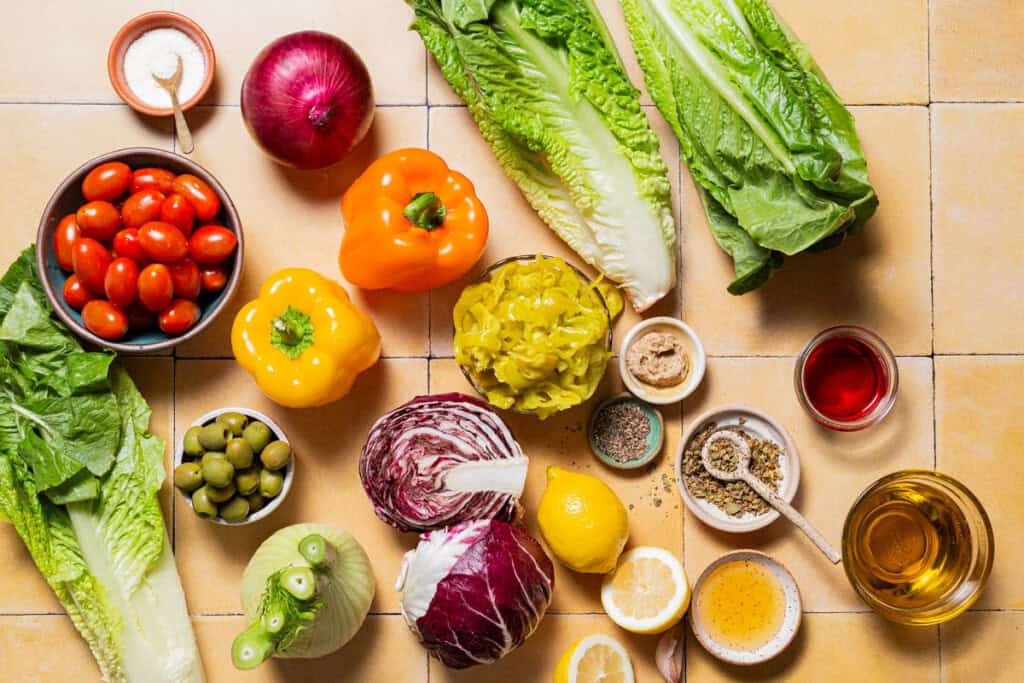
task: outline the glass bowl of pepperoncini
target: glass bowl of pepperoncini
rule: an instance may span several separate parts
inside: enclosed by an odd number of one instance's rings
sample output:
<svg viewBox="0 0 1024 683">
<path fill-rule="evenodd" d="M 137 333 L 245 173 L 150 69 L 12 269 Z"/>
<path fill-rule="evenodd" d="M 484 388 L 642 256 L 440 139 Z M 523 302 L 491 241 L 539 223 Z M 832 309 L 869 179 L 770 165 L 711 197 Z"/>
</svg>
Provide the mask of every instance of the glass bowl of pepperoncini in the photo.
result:
<svg viewBox="0 0 1024 683">
<path fill-rule="evenodd" d="M 991 523 L 980 501 L 962 484 L 949 476 L 930 470 L 903 470 L 883 477 L 868 487 L 853 504 L 845 522 L 842 544 L 843 564 L 849 580 L 864 602 L 883 617 L 901 624 L 926 626 L 950 620 L 967 610 L 979 597 L 989 578 L 994 558 L 994 539 Z"/>
</svg>

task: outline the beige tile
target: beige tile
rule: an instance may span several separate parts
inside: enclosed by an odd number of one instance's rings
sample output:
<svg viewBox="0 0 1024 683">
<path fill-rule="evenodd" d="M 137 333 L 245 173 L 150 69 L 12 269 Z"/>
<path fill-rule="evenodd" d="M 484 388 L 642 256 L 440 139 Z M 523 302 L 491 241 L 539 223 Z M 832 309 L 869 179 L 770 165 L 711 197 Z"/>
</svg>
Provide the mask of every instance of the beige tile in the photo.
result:
<svg viewBox="0 0 1024 683">
<path fill-rule="evenodd" d="M 197 338 L 179 346 L 178 356 L 230 356 L 230 327 L 237 309 L 257 296 L 262 281 L 280 268 L 299 266 L 311 268 L 331 278 L 342 280 L 336 258 L 344 229 L 339 202 L 345 190 L 375 158 L 396 148 L 426 145 L 426 114 L 423 108 L 404 107 L 380 109 L 370 134 L 349 159 L 327 170 L 308 172 L 288 170 L 265 157 L 251 141 L 236 108 L 202 107 L 193 112 L 198 146 L 193 158 L 217 174 L 237 206 L 245 229 L 245 273 L 235 298 L 210 328 Z M 363 293 L 350 285 L 347 289 L 355 301 L 372 315 L 383 337 L 383 354 L 394 356 L 427 355 L 427 294 Z"/>
<path fill-rule="evenodd" d="M 198 617 L 193 620 L 207 681 L 211 683 L 241 682 L 246 683 L 320 682 L 327 683 L 367 683 L 371 681 L 393 681 L 397 683 L 427 683 L 427 658 L 400 616 L 375 616 L 371 615 L 353 640 L 336 653 L 317 659 L 273 659 L 248 672 L 240 672 L 233 667 L 230 657 L 231 644 L 234 638 L 245 626 L 244 618 L 230 616 Z"/>
<path fill-rule="evenodd" d="M 632 474 L 614 470 L 597 461 L 587 446 L 586 425 L 590 412 L 602 398 L 623 391 L 615 366 L 611 364 L 604 381 L 590 402 L 544 421 L 531 416 L 513 414 L 506 411 L 500 412 L 531 461 L 523 502 L 526 512 L 526 525 L 535 538 L 541 539 L 535 517 L 536 507 L 546 486 L 546 469 L 553 465 L 597 476 L 613 488 L 630 512 L 630 545 L 658 545 L 680 554 L 682 545 L 682 504 L 672 482 L 672 457 L 680 437 L 678 406 L 664 407 L 662 411 L 666 424 L 666 445 L 661 456 L 652 467 Z M 574 573 L 556 563 L 556 585 L 552 611 L 575 613 L 601 611 L 599 592 L 601 577 Z M 470 394 L 474 393 L 452 359 L 431 361 L 430 388 L 432 393 L 456 391 Z"/>
<path fill-rule="evenodd" d="M 1024 408 L 1020 387 L 1024 380 L 1024 359 L 996 357 L 941 357 L 936 359 L 936 400 L 937 468 L 958 479 L 976 494 L 988 512 L 995 534 L 995 562 L 989 586 L 979 599 L 979 607 L 1024 608 L 1024 589 L 1019 582 L 1019 569 L 1024 562 L 1024 549 L 1018 541 L 1021 521 L 1024 516 L 1024 504 L 1020 493 L 1024 486 L 1024 473 L 1020 466 L 1020 452 L 1024 439 L 1024 428 L 1017 422 Z"/>
<path fill-rule="evenodd" d="M 5 3 L 5 38 L 0 44 L 0 101 L 118 102 L 118 98 L 110 84 L 107 72 L 107 55 L 109 44 L 121 26 L 134 16 L 148 11 L 173 8 L 174 0 L 98 0 L 76 12 L 74 6 L 62 0 L 43 0 L 32 3 Z M 39 139 L 28 136 L 35 143 Z"/>
<path fill-rule="evenodd" d="M 708 353 L 724 355 L 796 354 L 816 332 L 839 323 L 859 324 L 875 330 L 901 355 L 921 355 L 931 353 L 931 306 L 928 111 L 919 107 L 853 108 L 869 165 L 872 182 L 880 197 L 880 207 L 861 235 L 851 237 L 838 248 L 819 254 L 803 254 L 790 258 L 766 286 L 738 298 L 727 293 L 726 288 L 733 278 L 732 262 L 712 239 L 692 181 L 684 181 L 683 315 L 702 337 Z"/>
<path fill-rule="evenodd" d="M 804 614 L 801 628 L 790 647 L 774 659 L 764 664 L 748 667 L 738 667 L 721 662 L 707 654 L 690 632 L 687 644 L 687 680 L 704 683 L 765 681 L 799 683 L 822 681 L 833 683 L 858 683 L 866 681 L 900 681 L 904 683 L 931 683 L 939 680 L 938 641 L 935 627 L 919 628 L 902 627 L 885 621 L 872 614 Z"/>
<path fill-rule="evenodd" d="M 659 637 L 633 635 L 619 629 L 604 615 L 553 615 L 549 614 L 522 647 L 493 665 L 457 671 L 450 670 L 434 658 L 430 660 L 430 682 L 435 683 L 506 683 L 514 681 L 536 683 L 552 680 L 552 674 L 564 650 L 581 638 L 595 634 L 605 634 L 617 639 L 625 646 L 630 655 L 636 680 L 641 683 L 651 683 L 662 680 L 654 665 L 654 651 Z"/>
<path fill-rule="evenodd" d="M 3 238 L 0 242 L 0 262 L 3 272 L 23 249 L 34 242 L 41 214 L 52 193 L 68 174 L 93 157 L 123 147 L 135 146 L 170 147 L 170 127 L 168 122 L 141 118 L 124 106 L 4 105 L 0 108 L 0 149 L 4 150 L 8 160 L 0 171 L 0 204 L 4 209 Z"/>
<path fill-rule="evenodd" d="M 864 488 L 883 475 L 907 467 L 932 467 L 932 368 L 930 358 L 900 358 L 900 396 L 891 414 L 881 424 L 859 433 L 841 434 L 820 427 L 803 411 L 792 389 L 793 359 L 712 359 L 702 386 L 692 398 L 684 402 L 684 427 L 688 427 L 701 413 L 728 403 L 742 403 L 766 411 L 788 429 L 799 451 L 801 463 L 800 486 L 793 503 L 838 549 L 841 543 L 842 527 L 849 507 Z M 806 611 L 860 610 L 865 608 L 847 582 L 841 567 L 831 565 L 798 530 L 781 518 L 767 528 L 747 534 L 734 534 L 717 531 L 686 513 L 684 526 L 686 570 L 695 579 L 717 557 L 736 548 L 753 548 L 772 554 L 788 565 L 800 586 Z"/>
<path fill-rule="evenodd" d="M 88 647 L 67 617 L 63 615 L 34 615 L 30 616 L 0 616 L 0 680 L 21 683 L 53 683 L 57 681 L 74 681 L 78 683 L 99 683 L 101 679 L 100 673 Z"/>
<path fill-rule="evenodd" d="M 1024 105 L 937 105 L 933 108 L 935 312 L 935 348 L 938 353 L 1024 352 L 1024 294 L 1019 286 L 1024 260 L 1024 238 L 1019 228 L 1024 199 L 1019 189 L 1024 175 L 1024 139 L 1018 134 L 1024 124 Z"/>
<path fill-rule="evenodd" d="M 367 551 L 375 570 L 377 594 L 372 610 L 382 612 L 398 612 L 398 595 L 393 588 L 403 553 L 415 544 L 414 534 L 401 535 L 377 519 L 362 489 L 358 473 L 358 456 L 370 427 L 380 415 L 412 397 L 426 391 L 426 360 L 384 360 L 359 378 L 350 396 L 320 409 L 288 410 L 275 405 L 262 395 L 249 375 L 232 361 L 176 361 L 177 402 L 175 416 L 177 435 L 204 413 L 216 408 L 231 405 L 253 408 L 271 416 L 287 434 L 296 455 L 296 477 L 288 499 L 270 517 L 246 527 L 227 527 L 204 521 L 193 514 L 181 496 L 175 496 L 177 561 L 192 614 L 218 614 L 240 612 L 240 600 L 237 590 L 244 567 L 261 542 L 280 527 L 302 522 L 318 522 L 336 525 L 351 532 Z"/>
<path fill-rule="evenodd" d="M 238 104 L 243 77 L 262 48 L 279 37 L 292 32 L 313 29 L 334 34 L 349 43 L 364 60 L 372 78 L 376 101 L 380 104 L 425 104 L 425 51 L 416 35 L 405 30 L 413 18 L 411 10 L 402 2 L 375 2 L 368 5 L 358 2 L 334 2 L 330 0 L 291 0 L 287 2 L 247 3 L 244 7 L 230 2 L 209 2 L 205 0 L 177 0 L 177 10 L 198 22 L 208 34 L 217 52 L 217 77 L 207 102 Z"/>
<path fill-rule="evenodd" d="M 652 100 L 647 92 L 642 72 L 637 61 L 623 16 L 619 0 L 595 0 L 595 4 L 603 17 L 632 82 L 642 92 L 641 103 L 652 104 Z M 450 87 L 433 57 L 429 55 L 427 68 L 428 84 L 428 96 L 430 104 L 437 105 L 461 104 L 461 100 Z"/>
<path fill-rule="evenodd" d="M 1014 0 L 931 0 L 931 92 L 933 99 L 941 101 L 1004 101 L 1024 99 L 1024 56 L 1019 49 L 1021 29 L 1024 24 L 1024 5 Z"/>
<path fill-rule="evenodd" d="M 941 626 L 943 680 L 947 683 L 974 683 L 978 681 L 989 683 L 1014 683 L 1024 679 L 1024 661 L 1017 655 L 1024 646 L 1024 614 L 1017 612 L 969 612 L 949 623 Z"/>
<path fill-rule="evenodd" d="M 896 104 L 911 103 L 924 104 L 928 103 L 928 0 L 873 0 L 830 2 L 815 0 L 774 0 L 771 4 L 809 47 L 812 54 L 844 102 L 855 104 Z"/>
<path fill-rule="evenodd" d="M 562 257 L 592 274 L 597 272 L 588 266 L 542 221 L 523 196 L 514 182 L 507 178 L 467 111 L 461 108 L 436 108 L 431 110 L 430 145 L 432 150 L 444 157 L 452 168 L 458 169 L 472 179 L 490 217 L 490 234 L 488 246 L 476 268 L 466 278 L 433 292 L 431 296 L 431 352 L 433 356 L 451 356 L 452 319 L 451 312 L 463 288 L 484 268 L 498 260 L 513 255 L 543 253 Z M 648 116 L 661 139 L 661 152 L 669 168 L 676 169 L 678 162 L 678 145 L 666 124 L 653 109 L 647 108 Z M 678 315 L 677 288 L 644 315 Z M 622 335 L 641 318 L 628 306 L 615 326 L 616 334 Z M 673 188 L 677 188 L 676 173 L 670 172 Z"/>
</svg>

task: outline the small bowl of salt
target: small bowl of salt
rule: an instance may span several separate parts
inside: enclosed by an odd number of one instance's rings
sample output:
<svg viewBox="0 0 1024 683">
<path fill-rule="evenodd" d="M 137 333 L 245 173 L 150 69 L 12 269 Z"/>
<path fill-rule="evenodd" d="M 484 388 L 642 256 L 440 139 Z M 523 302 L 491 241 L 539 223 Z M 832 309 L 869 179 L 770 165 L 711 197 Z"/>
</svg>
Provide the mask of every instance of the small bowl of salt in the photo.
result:
<svg viewBox="0 0 1024 683">
<path fill-rule="evenodd" d="M 165 11 L 156 11 L 140 15 L 127 22 L 118 32 L 111 43 L 108 55 L 108 72 L 111 83 L 120 98 L 133 109 L 143 114 L 154 116 L 171 116 L 173 112 L 170 95 L 152 76 L 168 78 L 174 74 L 180 57 L 182 67 L 178 96 L 182 111 L 187 110 L 199 102 L 211 88 L 216 68 L 215 52 L 207 35 L 197 23 L 181 14 Z"/>
</svg>

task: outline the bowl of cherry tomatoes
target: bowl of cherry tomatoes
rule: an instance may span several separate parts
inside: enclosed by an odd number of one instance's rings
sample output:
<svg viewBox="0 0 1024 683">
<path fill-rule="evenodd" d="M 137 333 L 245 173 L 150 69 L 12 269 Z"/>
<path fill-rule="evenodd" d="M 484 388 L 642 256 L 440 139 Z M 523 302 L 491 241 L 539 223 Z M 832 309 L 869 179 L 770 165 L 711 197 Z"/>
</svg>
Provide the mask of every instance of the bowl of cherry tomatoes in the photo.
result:
<svg viewBox="0 0 1024 683">
<path fill-rule="evenodd" d="M 124 352 L 147 352 L 171 347 L 200 333 L 226 307 L 240 280 L 243 257 L 243 234 L 237 211 L 223 187 L 209 172 L 187 158 L 156 148 L 128 148 L 102 155 L 80 166 L 61 183 L 44 209 L 37 235 L 36 261 L 50 304 L 61 319 L 80 336 L 98 345 Z"/>
</svg>

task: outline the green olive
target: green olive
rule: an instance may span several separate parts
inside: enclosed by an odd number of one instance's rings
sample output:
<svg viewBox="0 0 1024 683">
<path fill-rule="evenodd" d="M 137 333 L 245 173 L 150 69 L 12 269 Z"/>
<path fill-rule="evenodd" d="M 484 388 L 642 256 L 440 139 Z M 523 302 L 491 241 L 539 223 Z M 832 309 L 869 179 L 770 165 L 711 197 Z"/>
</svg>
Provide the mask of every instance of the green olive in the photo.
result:
<svg viewBox="0 0 1024 683">
<path fill-rule="evenodd" d="M 280 494 L 283 486 L 283 477 L 279 472 L 263 469 L 260 473 L 260 481 L 259 490 L 260 494 L 267 498 L 273 498 Z"/>
<path fill-rule="evenodd" d="M 257 492 L 246 497 L 250 507 L 250 513 L 254 513 L 260 510 L 265 506 L 267 502 L 266 498 Z"/>
<path fill-rule="evenodd" d="M 235 437 L 230 439 L 227 443 L 225 450 L 226 456 L 229 462 L 237 469 L 245 469 L 249 467 L 253 464 L 254 456 L 252 449 L 246 441 L 242 438 Z"/>
<path fill-rule="evenodd" d="M 260 455 L 261 461 L 265 467 L 271 470 L 279 470 L 287 466 L 292 454 L 291 448 L 287 442 L 278 440 L 272 442 L 267 445 Z"/>
<path fill-rule="evenodd" d="M 214 487 L 208 484 L 206 486 L 208 498 L 213 502 L 218 504 L 222 504 L 231 499 L 238 492 L 233 481 L 224 487 Z"/>
<path fill-rule="evenodd" d="M 254 453 L 259 453 L 263 450 L 273 437 L 273 434 L 268 426 L 261 422 L 255 421 L 246 426 L 243 432 L 243 438 L 247 441 Z"/>
<path fill-rule="evenodd" d="M 220 451 L 224 449 L 230 433 L 227 427 L 221 423 L 214 422 L 202 427 L 198 436 L 199 442 L 205 450 Z"/>
<path fill-rule="evenodd" d="M 225 520 L 231 522 L 237 522 L 242 521 L 248 516 L 250 507 L 248 501 L 243 497 L 237 496 L 232 498 L 225 504 L 220 507 L 220 516 Z"/>
<path fill-rule="evenodd" d="M 203 479 L 209 484 L 215 487 L 225 487 L 232 482 L 235 473 L 234 468 L 224 455 L 223 453 L 209 452 L 203 456 L 201 468 Z"/>
<path fill-rule="evenodd" d="M 184 438 L 184 453 L 191 457 L 200 457 L 203 453 L 203 448 L 199 440 L 199 436 L 201 428 L 197 426 L 192 426 L 186 432 Z"/>
<path fill-rule="evenodd" d="M 212 518 L 218 516 L 218 506 L 208 498 L 208 490 L 205 486 L 196 490 L 192 495 L 192 504 L 194 512 L 199 516 L 205 518 Z"/>
<path fill-rule="evenodd" d="M 260 482 L 259 468 L 250 468 L 239 471 L 236 471 L 235 480 L 235 484 L 239 493 L 244 496 L 248 496 L 254 493 L 258 490 Z"/>
<path fill-rule="evenodd" d="M 175 468 L 173 475 L 174 485 L 183 491 L 190 492 L 200 487 L 204 482 L 201 470 L 200 465 L 194 462 L 187 462 L 179 465 Z"/>
<path fill-rule="evenodd" d="M 216 421 L 226 426 L 234 436 L 241 436 L 248 420 L 247 416 L 237 412 L 227 412 L 219 415 L 216 419 Z"/>
</svg>

